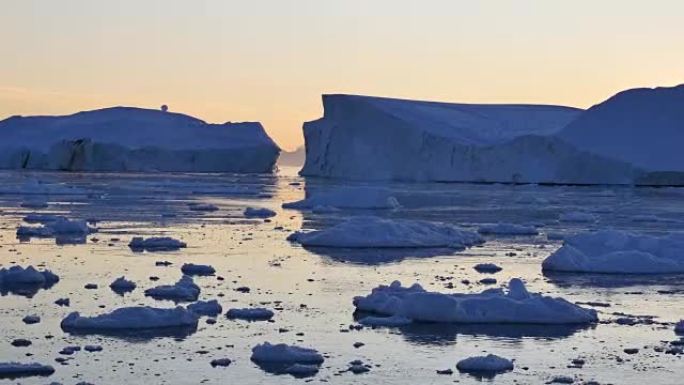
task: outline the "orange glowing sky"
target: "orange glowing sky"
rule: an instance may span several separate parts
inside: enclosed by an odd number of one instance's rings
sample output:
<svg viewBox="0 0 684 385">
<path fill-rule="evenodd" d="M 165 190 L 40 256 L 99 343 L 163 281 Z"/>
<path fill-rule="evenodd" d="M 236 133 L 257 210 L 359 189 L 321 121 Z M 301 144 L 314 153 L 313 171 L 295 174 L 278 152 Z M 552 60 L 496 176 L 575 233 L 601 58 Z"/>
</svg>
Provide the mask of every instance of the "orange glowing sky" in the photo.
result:
<svg viewBox="0 0 684 385">
<path fill-rule="evenodd" d="M 581 0 L 567 1 L 531 0 L 499 1 L 417 0 L 239 0 L 3 0 L 0 12 L 0 118 L 17 114 L 61 114 L 114 105 L 129 105 L 154 108 L 167 103 L 173 111 L 187 113 L 211 122 L 261 120 L 271 136 L 286 150 L 302 144 L 301 123 L 321 116 L 321 93 L 350 93 L 445 101 L 497 103 L 506 102 L 562 104 L 586 108 L 625 88 L 678 84 L 684 81 L 684 3 L 680 1 Z"/>
</svg>

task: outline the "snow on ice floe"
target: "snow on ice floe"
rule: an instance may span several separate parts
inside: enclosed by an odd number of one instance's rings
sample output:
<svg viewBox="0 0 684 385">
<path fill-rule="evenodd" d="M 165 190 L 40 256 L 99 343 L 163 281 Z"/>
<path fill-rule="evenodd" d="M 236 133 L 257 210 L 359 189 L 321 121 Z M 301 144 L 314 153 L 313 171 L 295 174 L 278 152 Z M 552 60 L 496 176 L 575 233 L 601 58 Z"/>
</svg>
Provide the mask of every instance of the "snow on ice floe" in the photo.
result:
<svg viewBox="0 0 684 385">
<path fill-rule="evenodd" d="M 247 218 L 270 218 L 276 216 L 277 214 L 276 212 L 267 208 L 260 208 L 248 207 L 244 210 L 243 215 Z"/>
<path fill-rule="evenodd" d="M 538 235 L 538 230 L 533 226 L 516 224 L 508 223 L 503 223 L 499 222 L 501 223 L 493 224 L 483 225 L 478 228 L 478 233 L 485 235 Z"/>
<path fill-rule="evenodd" d="M 212 266 L 208 265 L 196 264 L 191 263 L 187 263 L 182 265 L 181 270 L 183 274 L 190 276 L 207 276 L 215 274 L 216 270 Z"/>
<path fill-rule="evenodd" d="M 285 203 L 281 207 L 291 209 L 308 210 L 318 208 L 319 212 L 322 208 L 329 208 L 330 210 L 339 209 L 394 209 L 400 206 L 396 198 L 392 196 L 390 190 L 380 187 L 360 186 L 356 187 L 345 186 L 329 191 L 313 191 L 310 196 L 300 201 Z"/>
<path fill-rule="evenodd" d="M 223 310 L 222 306 L 219 304 L 217 300 L 212 300 L 208 301 L 200 301 L 187 305 L 186 309 L 200 315 L 214 317 L 221 313 Z"/>
<path fill-rule="evenodd" d="M 360 180 L 441 181 L 553 183 L 626 184 L 633 182 L 640 171 L 626 162 L 581 150 L 556 135 L 583 111 L 574 108 L 544 105 L 484 105 L 440 103 L 349 95 L 323 95 L 324 118 L 303 124 L 307 155 L 301 175 Z"/>
<path fill-rule="evenodd" d="M 135 237 L 129 242 L 129 247 L 134 251 L 173 251 L 187 247 L 187 243 L 168 237 L 153 237 L 147 238 L 139 237 Z"/>
<path fill-rule="evenodd" d="M 126 171 L 233 172 L 272 172 L 279 153 L 279 148 L 268 136 L 259 122 L 211 124 L 189 116 L 165 111 L 126 107 L 114 107 L 82 112 L 66 116 L 38 116 L 26 117 L 16 116 L 0 121 L 0 168 L 13 169 L 36 169 L 82 171 Z"/>
<path fill-rule="evenodd" d="M 145 290 L 145 295 L 159 300 L 171 300 L 177 302 L 190 302 L 195 301 L 198 299 L 200 292 L 200 288 L 196 285 L 191 277 L 187 276 L 183 276 L 179 281 L 172 285 L 162 285 Z"/>
<path fill-rule="evenodd" d="M 0 362 L 0 379 L 11 379 L 35 376 L 50 376 L 56 371 L 52 366 L 35 363 L 2 362 Z"/>
<path fill-rule="evenodd" d="M 563 246 L 544 260 L 542 266 L 544 271 L 587 273 L 638 274 L 653 274 L 684 273 L 684 235 L 675 233 L 660 237 L 639 234 L 616 230 L 604 230 L 596 232 L 590 232 L 566 237 Z"/>
<path fill-rule="evenodd" d="M 512 279 L 509 283 L 508 293 L 501 289 L 489 289 L 481 293 L 465 294 L 447 294 L 426 291 L 418 284 L 408 287 L 402 287 L 400 282 L 396 281 L 389 286 L 382 285 L 372 290 L 371 295 L 354 297 L 353 303 L 357 310 L 381 315 L 407 318 L 417 322 L 474 323 L 545 324 L 586 324 L 598 322 L 596 310 L 582 308 L 561 298 L 554 298 L 528 292 L 523 282 L 518 279 Z"/>
<path fill-rule="evenodd" d="M 467 358 L 459 361 L 456 366 L 459 371 L 468 373 L 479 374 L 495 374 L 513 370 L 515 366 L 511 360 L 492 354 L 485 356 L 476 356 Z"/>
<path fill-rule="evenodd" d="M 182 307 L 170 308 L 156 308 L 144 306 L 128 307 L 116 309 L 111 312 L 91 317 L 82 316 L 77 312 L 73 312 L 63 319 L 61 323 L 61 328 L 68 332 L 99 332 L 132 331 L 137 330 L 183 328 L 196 328 L 198 323 L 198 315 Z"/>
<path fill-rule="evenodd" d="M 274 315 L 273 311 L 265 308 L 230 308 L 226 314 L 226 317 L 230 319 L 239 319 L 251 321 L 257 321 L 270 320 Z"/>
<path fill-rule="evenodd" d="M 448 224 L 415 220 L 397 219 L 387 219 L 371 216 L 359 216 L 347 220 L 327 229 L 308 232 L 296 232 L 288 238 L 305 246 L 311 246 L 341 248 L 435 248 L 446 247 L 460 249 L 484 243 L 483 239 L 476 233 L 460 229 Z"/>
<path fill-rule="evenodd" d="M 118 294 L 123 294 L 135 290 L 137 286 L 133 281 L 128 280 L 123 276 L 113 281 L 110 285 L 110 289 Z"/>
</svg>

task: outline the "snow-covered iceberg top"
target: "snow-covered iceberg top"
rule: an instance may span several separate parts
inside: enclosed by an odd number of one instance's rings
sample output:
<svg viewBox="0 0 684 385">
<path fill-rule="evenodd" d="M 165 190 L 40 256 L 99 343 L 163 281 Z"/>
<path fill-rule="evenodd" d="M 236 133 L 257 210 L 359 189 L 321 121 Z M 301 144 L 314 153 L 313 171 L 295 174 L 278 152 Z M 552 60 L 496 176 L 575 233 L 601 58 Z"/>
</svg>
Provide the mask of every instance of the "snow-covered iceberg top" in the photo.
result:
<svg viewBox="0 0 684 385">
<path fill-rule="evenodd" d="M 34 376 L 50 376 L 56 371 L 52 366 L 39 364 L 40 363 L 29 363 L 7 362 L 0 362 L 0 379 L 11 379 Z"/>
<path fill-rule="evenodd" d="M 342 209 L 393 209 L 399 207 L 399 203 L 396 198 L 392 196 L 391 191 L 385 188 L 366 186 L 357 186 L 355 187 L 343 186 L 330 191 L 314 191 L 311 195 L 302 200 L 294 202 L 284 203 L 281 207 L 291 209 L 314 209 L 320 207 Z"/>
<path fill-rule="evenodd" d="M 67 317 L 62 320 L 61 325 L 62 329 L 66 331 L 93 331 L 142 330 L 166 328 L 172 328 L 189 327 L 196 328 L 198 323 L 198 315 L 193 312 L 181 307 L 167 309 L 148 307 L 128 307 L 116 309 L 111 312 L 92 317 L 82 316 L 77 312 L 70 313 Z"/>
<path fill-rule="evenodd" d="M 544 260 L 541 267 L 546 271 L 592 273 L 631 274 L 653 274 L 684 273 L 684 235 L 675 233 L 662 237 L 658 237 L 615 230 L 604 230 L 592 233 L 583 233 L 565 238 L 564 245 Z"/>
<path fill-rule="evenodd" d="M 372 216 L 358 216 L 347 220 L 327 229 L 308 232 L 295 233 L 288 238 L 305 246 L 344 248 L 440 248 L 445 247 L 461 249 L 483 243 L 482 238 L 476 233 L 460 229 L 448 224 L 416 220 L 396 219 L 388 219 Z"/>
<path fill-rule="evenodd" d="M 545 324 L 586 324 L 599 321 L 595 310 L 582 308 L 561 298 L 554 298 L 528 292 L 523 282 L 519 279 L 512 279 L 509 283 L 507 292 L 501 289 L 489 289 L 481 293 L 465 294 L 447 294 L 426 291 L 418 284 L 408 287 L 402 287 L 400 282 L 395 281 L 389 286 L 382 285 L 372 290 L 371 295 L 354 297 L 353 303 L 357 310 L 393 317 L 400 317 L 419 322 L 470 323 Z"/>
<path fill-rule="evenodd" d="M 556 136 L 562 129 L 583 111 L 574 108 L 544 105 L 486 105 L 439 103 L 349 95 L 323 95 L 324 117 L 304 124 L 307 157 L 301 175 L 357 180 L 446 181 L 526 183 L 542 183 L 623 184 L 633 182 L 638 172 L 629 163 L 580 150 Z"/>
<path fill-rule="evenodd" d="M 79 171 L 181 171 L 204 172 L 271 172 L 279 154 L 279 148 L 268 136 L 260 123 L 253 122 L 241 123 L 210 124 L 190 116 L 158 110 L 126 107 L 114 107 L 62 116 L 16 116 L 0 121 L 0 168 L 45 169 Z"/>
</svg>

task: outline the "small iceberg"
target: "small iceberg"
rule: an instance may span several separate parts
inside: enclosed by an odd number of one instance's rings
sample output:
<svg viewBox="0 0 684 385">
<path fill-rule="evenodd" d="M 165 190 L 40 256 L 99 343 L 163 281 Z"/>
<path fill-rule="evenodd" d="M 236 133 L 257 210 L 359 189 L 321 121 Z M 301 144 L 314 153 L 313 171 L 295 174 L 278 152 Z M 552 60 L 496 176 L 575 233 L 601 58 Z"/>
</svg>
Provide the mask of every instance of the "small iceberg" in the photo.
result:
<svg viewBox="0 0 684 385">
<path fill-rule="evenodd" d="M 286 203 L 282 205 L 283 208 L 290 209 L 310 210 L 316 207 L 328 207 L 340 209 L 394 209 L 400 206 L 396 198 L 392 196 L 388 189 L 375 187 L 342 187 L 331 191 L 315 193 L 305 199 L 299 201 Z"/>
<path fill-rule="evenodd" d="M 174 251 L 182 248 L 186 248 L 187 244 L 181 241 L 168 237 L 151 237 L 149 238 L 135 237 L 130 241 L 129 246 L 132 250 L 137 252 L 148 251 Z"/>
<path fill-rule="evenodd" d="M 145 290 L 145 295 L 159 300 L 171 300 L 177 302 L 192 302 L 197 301 L 200 293 L 200 288 L 196 285 L 191 277 L 187 276 L 183 276 L 179 281 L 172 285 L 163 285 Z"/>
<path fill-rule="evenodd" d="M 123 294 L 129 292 L 131 292 L 135 290 L 137 286 L 133 281 L 128 280 L 123 276 L 113 281 L 109 286 L 111 290 L 118 294 Z"/>
<path fill-rule="evenodd" d="M 457 369 L 461 372 L 485 376 L 489 376 L 513 370 L 514 366 L 513 362 L 511 360 L 492 354 L 485 356 L 476 356 L 467 358 L 460 361 L 456 364 Z"/>
<path fill-rule="evenodd" d="M 257 364 L 264 371 L 275 374 L 290 374 L 296 377 L 306 377 L 317 374 L 311 366 L 319 367 L 324 362 L 324 358 L 320 353 L 313 349 L 283 344 L 272 344 L 267 342 L 255 346 L 252 350 L 251 360 Z"/>
<path fill-rule="evenodd" d="M 598 322 L 596 310 L 583 308 L 561 298 L 554 298 L 528 292 L 523 282 L 519 279 L 512 279 L 509 283 L 508 293 L 501 289 L 489 289 L 480 293 L 464 294 L 447 294 L 426 291 L 418 284 L 408 287 L 402 287 L 400 282 L 395 281 L 389 286 L 382 285 L 372 290 L 371 295 L 354 297 L 353 303 L 357 310 L 390 317 L 395 316 L 403 317 L 418 322 L 466 323 L 477 324 L 586 324 Z"/>
<path fill-rule="evenodd" d="M 39 271 L 32 266 L 25 268 L 18 266 L 12 266 L 8 268 L 0 268 L 0 285 L 38 285 L 53 284 L 59 281 L 59 277 L 49 270 Z"/>
<path fill-rule="evenodd" d="M 181 268 L 182 273 L 189 276 L 209 276 L 215 274 L 215 270 L 211 265 L 206 265 L 187 263 L 189 264 L 184 264 Z"/>
<path fill-rule="evenodd" d="M 498 223 L 496 224 L 491 224 L 480 226 L 478 229 L 478 233 L 485 235 L 508 235 L 512 236 L 523 235 L 538 235 L 539 233 L 537 229 L 533 226 L 522 225 L 509 223 Z"/>
<path fill-rule="evenodd" d="M 550 272 L 596 273 L 613 274 L 665 274 L 684 273 L 684 235 L 675 233 L 662 237 L 658 237 L 615 230 L 603 230 L 596 232 L 589 232 L 567 237 L 563 246 L 544 260 L 542 264 L 542 270 Z"/>
<path fill-rule="evenodd" d="M 89 226 L 87 221 L 75 219 L 73 220 L 60 216 L 56 216 L 52 218 L 46 216 L 42 218 L 31 218 L 34 219 L 41 219 L 41 226 L 20 226 L 16 232 L 17 238 L 21 240 L 26 240 L 32 238 L 50 238 L 54 237 L 64 239 L 68 238 L 79 239 L 84 242 L 86 236 L 97 231 L 97 229 Z M 74 244 L 79 242 L 70 242 Z"/>
<path fill-rule="evenodd" d="M 481 264 L 476 264 L 474 267 L 475 270 L 480 273 L 484 273 L 493 274 L 503 270 L 501 267 L 495 264 L 491 263 L 479 263 Z"/>
<path fill-rule="evenodd" d="M 51 376 L 56 370 L 51 366 L 34 363 L 3 362 L 0 362 L 0 379 L 12 379 L 35 376 Z"/>
<path fill-rule="evenodd" d="M 273 311 L 263 308 L 232 308 L 226 313 L 226 317 L 230 319 L 239 319 L 251 321 L 261 321 L 270 320 L 274 315 Z"/>
<path fill-rule="evenodd" d="M 212 300 L 208 301 L 199 301 L 188 305 L 186 309 L 198 315 L 214 317 L 221 313 L 222 313 L 223 309 L 217 300 Z"/>
<path fill-rule="evenodd" d="M 243 215 L 247 218 L 270 218 L 275 216 L 278 214 L 274 211 L 266 208 L 259 208 L 249 207 L 244 210 Z"/>
<path fill-rule="evenodd" d="M 116 309 L 109 313 L 91 317 L 82 316 L 77 312 L 73 312 L 61 321 L 61 328 L 67 332 L 99 332 L 130 331 L 156 329 L 189 327 L 190 328 L 196 328 L 198 323 L 198 316 L 194 313 L 182 307 L 170 308 L 157 308 L 143 306 L 139 307 L 128 307 Z"/>
<path fill-rule="evenodd" d="M 327 229 L 303 233 L 294 233 L 289 239 L 305 246 L 318 247 L 345 248 L 440 248 L 444 247 L 462 249 L 483 243 L 483 239 L 476 233 L 460 229 L 448 224 L 414 220 L 398 219 L 387 219 L 371 216 L 361 216 L 352 218 Z"/>
</svg>

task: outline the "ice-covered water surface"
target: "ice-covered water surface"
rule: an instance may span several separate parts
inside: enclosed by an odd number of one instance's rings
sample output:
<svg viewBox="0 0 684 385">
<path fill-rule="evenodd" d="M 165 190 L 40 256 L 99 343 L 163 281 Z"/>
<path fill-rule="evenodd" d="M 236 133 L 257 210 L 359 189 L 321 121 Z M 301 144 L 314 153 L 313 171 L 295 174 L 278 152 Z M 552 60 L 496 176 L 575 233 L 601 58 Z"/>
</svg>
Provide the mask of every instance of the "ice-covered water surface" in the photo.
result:
<svg viewBox="0 0 684 385">
<path fill-rule="evenodd" d="M 542 274 L 541 262 L 561 246 L 561 238 L 582 232 L 608 228 L 659 236 L 672 232 L 684 232 L 684 189 L 556 187 L 451 184 L 383 184 L 401 205 L 393 210 L 344 209 L 336 210 L 283 209 L 281 204 L 303 199 L 307 190 L 332 191 L 340 187 L 332 182 L 300 179 L 293 170 L 283 170 L 279 176 L 211 175 L 69 174 L 0 172 L 0 269 L 17 265 L 55 272 L 61 279 L 51 287 L 0 287 L 0 362 L 40 363 L 53 366 L 56 372 L 48 378 L 22 378 L 22 384 L 67 383 L 165 383 L 170 384 L 223 383 L 232 378 L 245 384 L 302 383 L 295 375 L 269 373 L 250 360 L 253 347 L 268 342 L 313 348 L 326 358 L 312 381 L 334 383 L 477 384 L 481 379 L 458 371 L 455 364 L 465 358 L 493 354 L 515 360 L 514 370 L 496 376 L 496 383 L 542 383 L 559 376 L 617 384 L 676 384 L 684 364 L 676 351 L 674 323 L 684 317 L 684 276 L 610 276 L 586 274 Z M 352 299 L 390 281 L 419 282 L 427 290 L 446 293 L 471 293 L 504 286 L 512 278 L 522 278 L 530 292 L 561 298 L 598 311 L 598 325 L 493 325 L 415 324 L 378 328 L 358 328 Z M 202 317 L 194 333 L 120 333 L 64 333 L 59 324 L 72 311 L 91 316 L 111 313 L 117 308 L 143 306 L 174 309 L 176 303 L 144 296 L 145 290 L 179 281 L 184 263 L 214 267 L 214 275 L 192 277 L 201 290 L 199 301 L 217 300 L 223 309 L 264 307 L 274 311 L 273 322 L 246 322 L 224 316 Z M 285 239 L 294 231 L 327 229 L 357 215 L 446 223 L 474 232 L 483 226 L 500 223 L 532 227 L 540 234 L 483 234 L 486 244 L 468 249 L 306 249 Z M 99 231 L 88 235 L 85 244 L 57 244 L 54 238 L 17 239 L 16 230 L 28 215 L 58 215 L 92 223 Z M 188 247 L 173 251 L 133 251 L 127 246 L 133 237 L 169 237 L 184 241 Z M 138 287 L 122 296 L 111 290 L 108 285 L 123 275 Z M 246 207 L 268 208 L 277 214 L 270 218 L 245 218 Z M 562 214 L 591 213 L 593 221 L 561 221 Z M 493 274 L 481 274 L 473 266 L 492 262 L 503 269 Z M 355 376 L 348 368 L 358 359 L 371 370 Z M 215 211 L 190 210 L 190 203 L 215 205 Z M 22 207 L 22 203 L 39 199 L 48 207 Z M 21 321 L 28 315 L 40 316 L 40 322 L 28 325 Z M 212 360 L 230 359 L 230 365 L 211 367 Z M 13 340 L 30 340 L 30 346 L 12 346 Z M 58 306 L 55 301 L 68 297 L 71 306 Z M 86 351 L 85 345 L 102 346 L 102 351 Z M 496 284 L 479 283 L 484 278 L 495 278 Z"/>
</svg>

